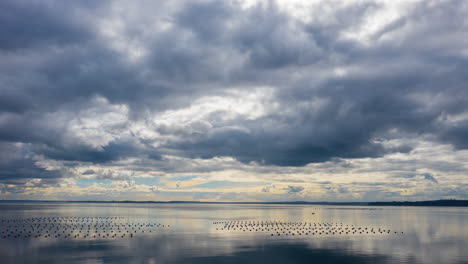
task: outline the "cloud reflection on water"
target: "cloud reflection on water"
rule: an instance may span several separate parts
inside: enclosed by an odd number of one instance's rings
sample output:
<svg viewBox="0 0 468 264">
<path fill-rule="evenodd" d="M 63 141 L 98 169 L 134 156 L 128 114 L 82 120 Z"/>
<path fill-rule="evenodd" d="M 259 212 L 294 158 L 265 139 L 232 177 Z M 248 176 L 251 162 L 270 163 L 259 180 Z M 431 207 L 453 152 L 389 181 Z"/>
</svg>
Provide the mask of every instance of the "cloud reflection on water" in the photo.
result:
<svg viewBox="0 0 468 264">
<path fill-rule="evenodd" d="M 365 210 L 355 207 L 350 207 L 346 210 L 337 207 L 290 205 L 223 205 L 197 204 L 167 205 L 143 204 L 23 204 L 16 207 L 12 204 L 0 204 L 3 218 L 43 216 L 122 216 L 124 222 L 159 222 L 172 225 L 170 229 L 161 229 L 154 233 L 137 234 L 134 238 L 103 239 L 0 239 L 0 257 L 7 263 L 155 263 L 307 263 L 313 262 L 324 263 L 462 263 L 468 257 L 466 251 L 468 247 L 468 229 L 466 224 L 468 217 L 468 210 L 464 208 L 406 208 L 384 207 L 380 210 Z M 244 232 L 240 231 L 226 232 L 217 230 L 213 222 L 225 220 L 335 222 L 346 224 L 356 224 L 360 226 L 381 227 L 404 231 L 404 235 L 339 235 L 288 237 L 271 237 L 268 232 Z"/>
</svg>

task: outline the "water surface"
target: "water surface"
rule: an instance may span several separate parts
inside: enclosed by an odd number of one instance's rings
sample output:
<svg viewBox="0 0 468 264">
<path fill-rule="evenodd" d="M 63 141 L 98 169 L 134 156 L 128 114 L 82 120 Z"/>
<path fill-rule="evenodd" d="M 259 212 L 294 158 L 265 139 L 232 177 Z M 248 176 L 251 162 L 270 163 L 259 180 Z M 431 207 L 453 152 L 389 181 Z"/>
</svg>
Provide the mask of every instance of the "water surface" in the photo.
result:
<svg viewBox="0 0 468 264">
<path fill-rule="evenodd" d="M 61 203 L 0 203 L 0 232 L 0 255 L 1 263 L 246 263 L 444 263 L 468 263 L 468 208 L 424 207 L 373 207 L 351 206 L 281 205 L 174 204 Z M 71 226 L 76 227 L 75 233 L 71 233 Z"/>
</svg>

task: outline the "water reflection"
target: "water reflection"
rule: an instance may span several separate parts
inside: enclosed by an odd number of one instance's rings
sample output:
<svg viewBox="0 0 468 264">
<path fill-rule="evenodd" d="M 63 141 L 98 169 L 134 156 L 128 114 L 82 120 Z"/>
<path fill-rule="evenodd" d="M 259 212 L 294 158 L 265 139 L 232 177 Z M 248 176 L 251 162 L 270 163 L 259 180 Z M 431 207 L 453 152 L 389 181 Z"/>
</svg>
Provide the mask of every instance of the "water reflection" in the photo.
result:
<svg viewBox="0 0 468 264">
<path fill-rule="evenodd" d="M 468 257 L 468 229 L 467 224 L 468 210 L 464 208 L 385 207 L 368 209 L 360 207 L 345 207 L 289 205 L 224 205 L 202 204 L 52 204 L 18 204 L 0 204 L 1 219 L 15 219 L 38 218 L 115 217 L 116 225 L 130 225 L 140 223 L 170 225 L 171 228 L 158 229 L 152 232 L 136 233 L 134 237 L 95 238 L 91 235 L 87 237 L 54 237 L 34 239 L 24 237 L 20 239 L 0 238 L 0 258 L 3 263 L 62 263 L 67 262 L 90 263 L 263 263 L 308 263 L 313 261 L 321 263 L 463 263 Z M 226 232 L 218 230 L 214 222 L 236 222 L 257 222 L 265 221 L 291 223 L 332 223 L 365 228 L 378 228 L 402 231 L 404 234 L 383 236 L 375 234 L 363 235 L 350 234 L 311 236 L 271 236 L 271 232 L 245 232 L 237 229 Z"/>
</svg>

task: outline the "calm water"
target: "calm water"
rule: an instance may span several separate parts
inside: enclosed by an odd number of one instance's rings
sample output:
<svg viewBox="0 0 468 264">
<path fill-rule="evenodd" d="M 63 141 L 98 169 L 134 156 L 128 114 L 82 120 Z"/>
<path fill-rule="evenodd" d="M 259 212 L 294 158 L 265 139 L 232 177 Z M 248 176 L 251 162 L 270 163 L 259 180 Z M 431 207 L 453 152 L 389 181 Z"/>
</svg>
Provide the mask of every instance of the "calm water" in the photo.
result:
<svg viewBox="0 0 468 264">
<path fill-rule="evenodd" d="M 468 208 L 394 207 L 331 206 L 299 205 L 227 205 L 193 204 L 113 204 L 56 203 L 38 204 L 0 203 L 0 218 L 0 263 L 7 263 L 305 263 L 468 263 Z"/>
</svg>

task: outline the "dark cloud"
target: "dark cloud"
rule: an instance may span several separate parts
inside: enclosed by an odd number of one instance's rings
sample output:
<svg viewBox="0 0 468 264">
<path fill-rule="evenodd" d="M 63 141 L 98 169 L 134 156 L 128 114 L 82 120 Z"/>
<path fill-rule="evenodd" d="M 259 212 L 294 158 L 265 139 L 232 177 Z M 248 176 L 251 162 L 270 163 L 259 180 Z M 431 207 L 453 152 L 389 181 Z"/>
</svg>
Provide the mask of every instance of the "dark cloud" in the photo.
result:
<svg viewBox="0 0 468 264">
<path fill-rule="evenodd" d="M 289 186 L 285 189 L 289 192 L 287 193 L 298 193 L 304 190 L 304 187 L 300 186 Z"/>
<path fill-rule="evenodd" d="M 468 149 L 468 141 L 466 135 L 468 135 L 468 121 L 464 120 L 456 123 L 447 125 L 443 128 L 440 131 L 440 138 L 444 141 L 450 143 L 457 149 Z"/>
<path fill-rule="evenodd" d="M 372 123 L 364 121 L 365 117 L 355 116 L 356 112 L 346 114 L 341 118 L 336 116 L 336 105 L 324 108 L 322 113 L 315 115 L 306 112 L 297 112 L 292 118 L 275 115 L 265 117 L 254 121 L 245 121 L 244 125 L 248 129 L 240 129 L 235 127 L 216 129 L 191 141 L 179 142 L 169 147 L 182 150 L 183 153 L 194 157 L 209 158 L 217 156 L 232 156 L 243 162 L 249 163 L 253 161 L 268 165 L 291 166 L 301 166 L 313 162 L 323 162 L 337 157 L 344 158 L 378 157 L 391 152 L 409 152 L 407 148 L 386 148 L 378 142 L 373 142 L 372 139 L 378 135 L 376 129 L 371 127 Z M 277 126 L 268 130 L 264 128 L 262 124 L 273 124 Z"/>
<path fill-rule="evenodd" d="M 352 31 L 359 31 L 366 18 L 385 7 L 372 1 L 340 6 L 323 6 L 319 12 L 330 12 L 323 18 L 314 17 L 306 21 L 295 18 L 272 1 L 245 9 L 233 2 L 219 1 L 161 2 L 156 6 L 138 1 L 131 4 L 132 11 L 123 16 L 106 1 L 74 1 L 71 5 L 57 1 L 7 1 L 0 4 L 0 140 L 7 149 L 20 143 L 27 147 L 27 155 L 14 150 L 15 156 L 2 163 L 0 177 L 3 181 L 19 178 L 63 178 L 62 172 L 47 170 L 37 166 L 33 155 L 61 161 L 106 164 L 132 157 L 140 160 L 143 171 L 157 163 L 161 171 L 177 170 L 178 165 L 166 164 L 165 155 L 205 159 L 228 156 L 245 163 L 280 166 L 299 166 L 343 159 L 380 157 L 390 153 L 409 153 L 414 145 L 386 145 L 385 141 L 407 133 L 450 144 L 457 150 L 468 148 L 468 118 L 462 116 L 468 112 L 467 67 L 465 36 L 468 29 L 465 22 L 468 9 L 466 2 L 457 0 L 425 1 L 416 4 L 400 17 L 360 40 L 343 37 Z M 216 110 L 202 117 L 199 123 L 187 121 L 188 117 L 156 126 L 152 121 L 166 111 L 186 109 L 198 99 L 208 96 L 232 97 L 231 91 L 247 92 L 259 87 L 270 87 L 269 100 L 259 98 L 257 103 L 267 109 L 264 114 L 254 118 L 240 114 L 230 119 L 228 110 Z M 331 165 L 349 169 L 352 164 L 344 162 Z M 432 174 L 423 178 L 438 183 Z M 113 0 L 112 5 L 128 5 Z"/>
<path fill-rule="evenodd" d="M 92 3 L 92 1 L 77 1 L 81 3 L 74 3 L 66 4 L 62 2 L 53 0 L 40 1 L 18 0 L 6 0 L 1 3 L 2 10 L 0 14 L 0 23 L 2 26 L 0 29 L 0 50 L 5 51 L 12 51 L 25 50 L 42 46 L 50 45 L 57 46 L 68 45 L 91 38 L 92 30 L 81 23 L 82 20 L 78 17 L 80 11 L 85 12 L 97 8 L 100 3 Z"/>
<path fill-rule="evenodd" d="M 457 66 L 452 70 L 443 72 L 439 71 L 448 61 L 444 62 L 424 51 L 414 47 L 412 34 L 402 40 L 418 51 L 412 55 L 406 50 L 398 49 L 390 43 L 374 46 L 367 50 L 358 45 L 349 45 L 335 38 L 334 45 L 340 44 L 336 52 L 349 60 L 342 62 L 347 65 L 364 67 L 362 72 L 341 77 L 332 77 L 318 83 L 306 77 L 290 89 L 279 89 L 279 99 L 283 109 L 289 112 L 294 108 L 292 116 L 285 116 L 280 113 L 257 120 L 253 123 L 245 122 L 246 130 L 226 129 L 215 131 L 194 142 L 185 142 L 178 146 L 195 157 L 232 156 L 244 162 L 256 161 L 267 164 L 298 166 L 313 162 L 322 162 L 335 157 L 348 158 L 377 157 L 393 152 L 409 152 L 412 146 L 404 146 L 388 149 L 372 139 L 383 136 L 388 130 L 397 128 L 403 131 L 419 133 L 439 133 L 451 143 L 463 148 L 462 140 L 463 126 L 458 126 L 446 132 L 437 127 L 435 123 L 441 111 L 459 99 L 452 97 L 442 105 L 431 108 L 426 100 L 419 100 L 418 96 L 428 93 L 433 97 L 438 87 L 446 87 L 449 80 L 457 80 L 448 88 L 465 100 L 467 96 L 458 84 L 464 83 L 465 75 L 458 71 Z M 291 107 L 291 105 L 314 104 L 316 99 L 326 100 L 326 105 L 315 112 L 310 108 Z M 409 20 L 415 28 L 411 33 L 419 33 L 418 28 L 422 22 L 416 17 Z M 423 6 L 429 16 L 439 16 L 439 10 L 430 8 Z M 278 126 L 266 131 L 263 124 L 274 123 Z M 369 7 L 355 7 L 354 13 L 365 12 Z M 447 1 L 442 6 L 461 4 L 457 1 Z M 448 59 L 453 68 L 453 63 L 462 65 L 467 61 L 453 61 Z M 456 9 L 446 8 L 447 16 Z M 271 58 L 281 58 L 279 54 L 271 54 Z M 460 17 L 457 10 L 455 17 Z M 282 63 L 275 63 L 280 68 Z M 425 21 L 423 27 L 430 23 Z M 276 43 L 270 39 L 268 43 Z M 283 126 L 285 130 L 277 130 Z M 316 65 L 311 60 L 310 65 Z M 412 63 L 402 67 L 407 62 Z"/>
<path fill-rule="evenodd" d="M 92 175 L 97 173 L 93 170 L 91 169 L 89 170 L 87 170 L 82 173 L 82 175 Z"/>
<path fill-rule="evenodd" d="M 425 180 L 427 180 L 431 181 L 435 183 L 438 183 L 437 179 L 431 174 L 429 173 L 423 173 L 422 176 L 423 176 Z"/>
<path fill-rule="evenodd" d="M 71 161 L 80 161 L 96 163 L 104 163 L 121 159 L 127 157 L 136 157 L 145 152 L 145 150 L 138 148 L 138 145 L 131 142 L 125 142 L 113 141 L 99 149 L 90 148 L 89 146 L 51 146 L 43 145 L 32 148 L 37 152 L 42 154 L 52 159 Z"/>
<path fill-rule="evenodd" d="M 66 176 L 63 171 L 47 169 L 38 165 L 36 160 L 34 160 L 32 153 L 28 150 L 27 146 L 6 142 L 0 142 L 0 181 L 3 183 L 20 184 L 29 179 L 42 179 L 54 181 L 55 179 Z"/>
<path fill-rule="evenodd" d="M 438 181 L 433 174 L 429 173 L 423 173 L 421 174 L 414 173 L 410 174 L 406 174 L 398 176 L 398 177 L 407 178 L 418 178 L 426 180 L 437 184 L 439 183 Z"/>
</svg>

